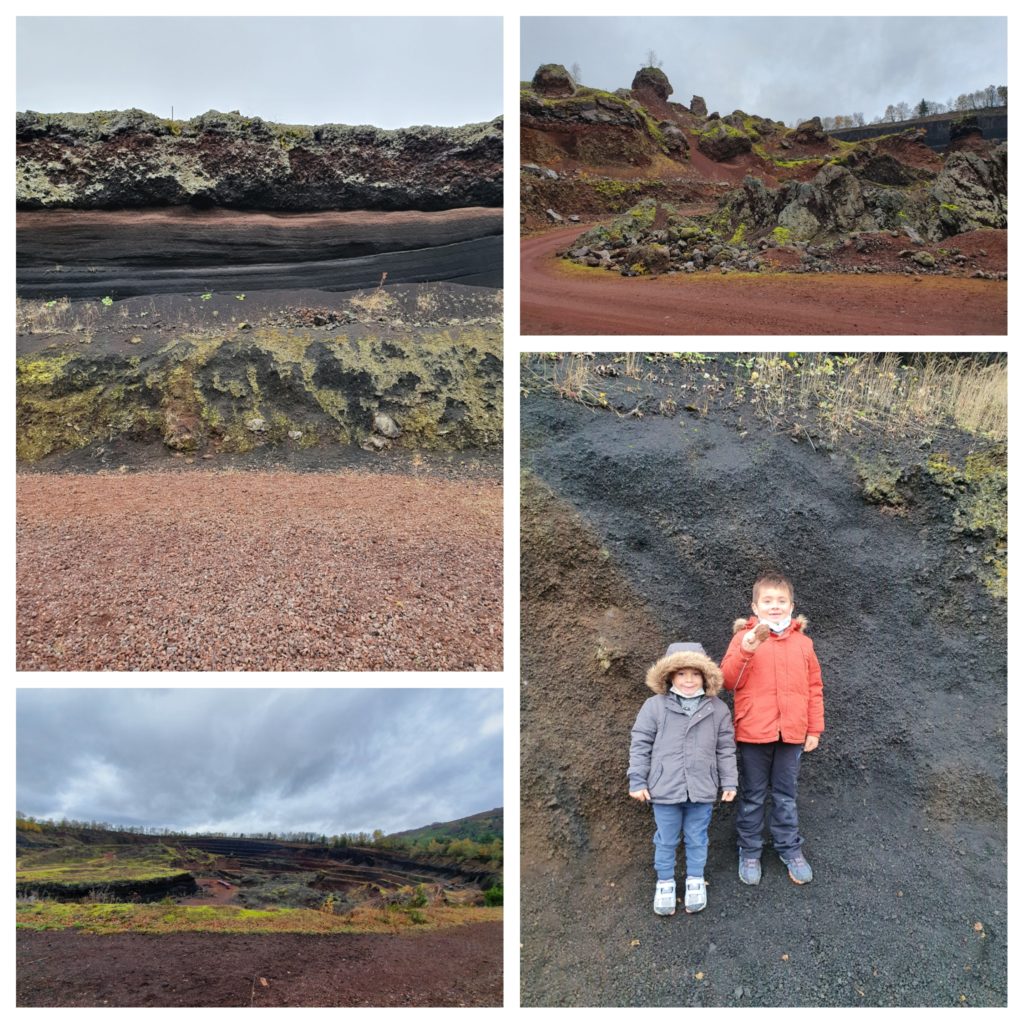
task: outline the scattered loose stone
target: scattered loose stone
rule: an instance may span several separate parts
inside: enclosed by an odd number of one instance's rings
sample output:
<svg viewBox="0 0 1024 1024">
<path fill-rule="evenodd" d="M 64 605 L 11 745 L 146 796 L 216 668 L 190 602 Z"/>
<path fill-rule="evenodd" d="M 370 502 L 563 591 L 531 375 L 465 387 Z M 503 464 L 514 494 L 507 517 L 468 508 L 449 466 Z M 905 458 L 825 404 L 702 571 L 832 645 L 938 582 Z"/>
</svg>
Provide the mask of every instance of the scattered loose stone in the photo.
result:
<svg viewBox="0 0 1024 1024">
<path fill-rule="evenodd" d="M 380 434 L 387 438 L 392 439 L 398 438 L 401 434 L 400 428 L 390 416 L 385 413 L 379 411 L 375 413 L 373 423 L 374 429 Z"/>
</svg>

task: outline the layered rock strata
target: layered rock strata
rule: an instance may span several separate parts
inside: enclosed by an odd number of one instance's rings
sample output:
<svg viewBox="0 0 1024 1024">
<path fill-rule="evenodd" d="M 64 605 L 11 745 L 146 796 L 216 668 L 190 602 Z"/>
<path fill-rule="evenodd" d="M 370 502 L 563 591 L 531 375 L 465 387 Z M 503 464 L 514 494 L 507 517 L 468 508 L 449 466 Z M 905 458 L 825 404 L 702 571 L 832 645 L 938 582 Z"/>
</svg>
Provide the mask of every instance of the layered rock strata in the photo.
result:
<svg viewBox="0 0 1024 1024">
<path fill-rule="evenodd" d="M 115 209 L 175 205 L 297 211 L 433 209 L 502 205 L 502 120 L 451 128 L 426 126 L 387 131 L 370 126 L 326 125 L 287 125 L 213 111 L 187 121 L 164 119 L 135 109 L 78 114 L 42 114 L 31 111 L 17 114 L 17 201 L 20 209 Z"/>
</svg>

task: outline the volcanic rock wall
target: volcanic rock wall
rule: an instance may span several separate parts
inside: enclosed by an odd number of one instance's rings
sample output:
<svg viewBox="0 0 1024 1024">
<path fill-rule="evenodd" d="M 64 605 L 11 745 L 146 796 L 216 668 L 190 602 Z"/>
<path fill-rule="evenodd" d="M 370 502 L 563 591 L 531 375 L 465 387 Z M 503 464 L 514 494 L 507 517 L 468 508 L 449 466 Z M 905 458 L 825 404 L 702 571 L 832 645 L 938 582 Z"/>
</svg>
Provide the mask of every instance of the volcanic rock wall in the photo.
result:
<svg viewBox="0 0 1024 1024">
<path fill-rule="evenodd" d="M 956 135 L 956 124 L 966 116 L 961 112 L 952 112 L 944 115 L 937 115 L 896 123 L 884 123 L 832 130 L 827 133 L 833 138 L 855 142 L 903 131 L 918 129 L 924 132 L 924 141 L 930 147 L 937 150 L 945 150 Z M 970 115 L 982 138 L 995 142 L 1006 142 L 1008 137 L 1008 116 L 1006 107 L 991 111 L 978 111 Z"/>
<path fill-rule="evenodd" d="M 17 201 L 20 209 L 103 209 L 176 205 L 213 206 L 298 211 L 365 209 L 386 210 L 409 209 L 432 210 L 502 205 L 502 120 L 451 128 L 427 126 L 388 131 L 369 126 L 280 124 L 213 110 L 188 121 L 168 120 L 134 109 L 88 113 L 41 114 L 31 111 L 17 114 Z"/>
</svg>

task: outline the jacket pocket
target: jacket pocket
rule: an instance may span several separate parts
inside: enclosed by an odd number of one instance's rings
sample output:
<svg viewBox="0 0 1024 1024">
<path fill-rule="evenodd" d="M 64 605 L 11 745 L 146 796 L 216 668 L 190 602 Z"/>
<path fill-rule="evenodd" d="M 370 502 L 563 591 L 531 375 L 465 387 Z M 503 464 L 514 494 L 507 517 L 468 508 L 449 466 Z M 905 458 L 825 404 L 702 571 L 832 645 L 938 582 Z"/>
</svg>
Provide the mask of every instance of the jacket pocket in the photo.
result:
<svg viewBox="0 0 1024 1024">
<path fill-rule="evenodd" d="M 651 773 L 647 788 L 649 792 L 653 794 L 654 789 L 657 783 L 661 778 L 664 772 L 664 762 L 659 762 L 654 768 Z"/>
</svg>

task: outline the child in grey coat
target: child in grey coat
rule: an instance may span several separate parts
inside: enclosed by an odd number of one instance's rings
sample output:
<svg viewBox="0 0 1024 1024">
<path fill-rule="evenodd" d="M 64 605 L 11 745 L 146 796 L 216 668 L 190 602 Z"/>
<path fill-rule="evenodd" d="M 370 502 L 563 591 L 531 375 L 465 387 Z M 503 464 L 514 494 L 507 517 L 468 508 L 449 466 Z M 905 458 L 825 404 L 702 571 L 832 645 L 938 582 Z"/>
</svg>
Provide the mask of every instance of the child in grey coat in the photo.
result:
<svg viewBox="0 0 1024 1024">
<path fill-rule="evenodd" d="M 721 787 L 723 801 L 734 800 L 738 781 L 734 731 L 729 709 L 717 696 L 723 685 L 722 673 L 698 643 L 671 644 L 664 656 L 649 668 L 645 683 L 655 693 L 642 706 L 632 729 L 628 775 L 630 797 L 652 805 L 656 823 L 654 864 L 657 878 L 653 912 L 664 916 L 676 913 L 675 860 L 681 832 L 685 840 L 686 867 L 685 912 L 694 913 L 704 909 L 707 902 L 704 872 L 707 856 L 708 832 L 713 806 Z"/>
</svg>

